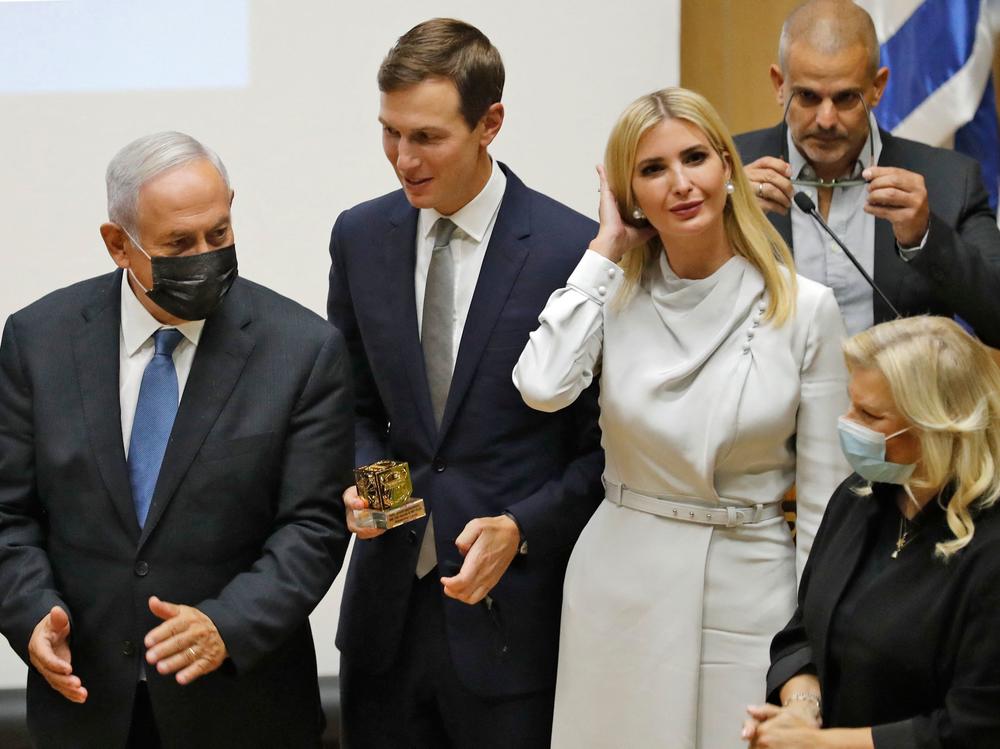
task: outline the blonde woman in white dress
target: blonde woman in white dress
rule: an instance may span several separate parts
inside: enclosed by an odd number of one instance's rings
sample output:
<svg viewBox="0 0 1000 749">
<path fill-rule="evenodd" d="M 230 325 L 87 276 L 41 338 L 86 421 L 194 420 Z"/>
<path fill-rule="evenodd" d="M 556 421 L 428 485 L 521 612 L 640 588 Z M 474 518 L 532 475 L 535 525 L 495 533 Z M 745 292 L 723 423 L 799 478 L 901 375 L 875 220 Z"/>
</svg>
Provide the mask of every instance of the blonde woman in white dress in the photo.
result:
<svg viewBox="0 0 1000 749">
<path fill-rule="evenodd" d="M 839 345 L 845 331 L 831 290 L 794 274 L 790 251 L 759 210 L 729 134 L 706 99 L 676 87 L 641 97 L 622 114 L 610 137 L 601 176 L 600 229 L 565 288 L 552 295 L 514 371 L 514 381 L 528 405 L 546 412 L 564 408 L 599 376 L 607 496 L 577 542 L 566 573 L 553 736 L 553 747 L 667 747 L 671 749 L 724 749 L 745 746 L 739 736 L 746 706 L 763 701 L 770 640 L 794 612 L 796 583 L 829 495 L 850 472 L 839 449 L 836 418 L 847 409 L 846 372 Z M 793 482 L 798 495 L 798 543 L 795 547 L 779 503 Z"/>
</svg>

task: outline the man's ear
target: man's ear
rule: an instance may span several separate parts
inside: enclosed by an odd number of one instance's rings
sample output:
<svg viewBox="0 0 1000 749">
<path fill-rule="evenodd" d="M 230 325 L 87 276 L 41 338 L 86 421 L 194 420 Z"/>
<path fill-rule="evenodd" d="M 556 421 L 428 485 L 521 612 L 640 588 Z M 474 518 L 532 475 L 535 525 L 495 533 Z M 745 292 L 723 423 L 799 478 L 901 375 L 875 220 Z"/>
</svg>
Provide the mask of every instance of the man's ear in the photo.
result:
<svg viewBox="0 0 1000 749">
<path fill-rule="evenodd" d="M 773 63 L 768 71 L 777 102 L 783 109 L 786 103 L 785 100 L 785 95 L 783 87 L 784 83 L 784 76 L 779 65 Z"/>
<path fill-rule="evenodd" d="M 505 113 L 503 103 L 497 102 L 490 106 L 480 121 L 482 128 L 480 143 L 481 147 L 485 148 L 489 146 L 498 134 L 502 126 Z"/>
<path fill-rule="evenodd" d="M 130 263 L 127 252 L 125 248 L 125 242 L 127 237 L 123 229 L 117 224 L 110 222 L 100 225 L 100 233 L 108 251 L 111 257 L 117 266 L 124 269 L 129 267 Z"/>
<path fill-rule="evenodd" d="M 887 83 L 889 75 L 889 69 L 886 67 L 881 67 L 874 76 L 873 83 L 873 93 L 872 100 L 869 105 L 873 109 L 878 104 L 884 93 Z"/>
</svg>

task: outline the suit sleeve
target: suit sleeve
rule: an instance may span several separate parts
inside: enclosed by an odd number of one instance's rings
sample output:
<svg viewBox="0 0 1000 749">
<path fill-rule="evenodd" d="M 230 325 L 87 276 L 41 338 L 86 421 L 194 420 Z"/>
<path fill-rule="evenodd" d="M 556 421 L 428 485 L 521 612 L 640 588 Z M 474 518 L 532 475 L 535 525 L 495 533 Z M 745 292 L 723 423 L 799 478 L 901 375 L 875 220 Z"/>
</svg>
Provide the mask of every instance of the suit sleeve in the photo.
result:
<svg viewBox="0 0 1000 749">
<path fill-rule="evenodd" d="M 937 295 L 964 320 L 972 326 L 977 336 L 985 343 L 994 347 L 1000 347 L 1000 259 L 1000 235 L 995 214 L 991 210 L 978 165 L 973 163 L 965 171 L 963 208 L 956 226 L 952 227 L 931 210 L 929 231 L 925 247 L 912 258 L 910 265 L 929 279 Z"/>
<path fill-rule="evenodd" d="M 797 575 L 801 576 L 815 536 L 829 499 L 837 487 L 851 472 L 840 448 L 836 420 L 848 409 L 847 382 L 848 376 L 840 345 L 846 334 L 839 310 L 832 291 L 824 287 L 814 310 L 800 310 L 797 314 L 809 320 L 805 357 L 801 369 L 800 397 L 796 427 L 796 565 Z"/>
<path fill-rule="evenodd" d="M 253 566 L 226 585 L 217 598 L 202 602 L 198 607 L 217 625 L 237 671 L 246 671 L 302 625 L 332 583 L 341 566 L 349 539 L 341 494 L 352 481 L 353 409 L 349 363 L 342 336 L 331 328 L 329 339 L 320 347 L 307 380 L 289 418 L 289 427 L 283 447 L 283 459 L 272 531 Z"/>
<path fill-rule="evenodd" d="M 43 509 L 38 496 L 35 471 L 35 453 L 31 388 L 21 360 L 16 322 L 13 316 L 7 320 L 0 346 L 0 628 L 17 654 L 28 664 L 28 643 L 35 626 L 56 604 L 71 614 L 58 592 L 46 550 Z"/>
<path fill-rule="evenodd" d="M 340 330 L 345 339 L 352 369 L 355 401 L 355 453 L 354 462 L 356 466 L 366 465 L 389 457 L 387 437 L 388 417 L 373 377 L 358 326 L 347 276 L 343 230 L 345 214 L 340 214 L 333 228 L 330 243 L 331 265 L 327 306 L 328 320 Z"/>
</svg>

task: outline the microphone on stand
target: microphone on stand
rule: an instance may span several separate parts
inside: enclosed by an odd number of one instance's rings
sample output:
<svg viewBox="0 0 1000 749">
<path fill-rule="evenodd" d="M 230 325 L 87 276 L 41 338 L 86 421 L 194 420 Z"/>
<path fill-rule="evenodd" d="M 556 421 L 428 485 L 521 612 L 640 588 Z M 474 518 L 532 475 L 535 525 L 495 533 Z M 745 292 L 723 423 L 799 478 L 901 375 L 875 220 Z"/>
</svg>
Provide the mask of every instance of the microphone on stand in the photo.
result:
<svg viewBox="0 0 1000 749">
<path fill-rule="evenodd" d="M 866 281 L 898 318 L 903 317 L 862 266 L 855 256 L 827 224 L 820 215 L 813 201 L 806 193 L 799 191 L 794 196 L 794 202 L 802 211 L 810 215 L 825 231 L 835 241 Z"/>
</svg>

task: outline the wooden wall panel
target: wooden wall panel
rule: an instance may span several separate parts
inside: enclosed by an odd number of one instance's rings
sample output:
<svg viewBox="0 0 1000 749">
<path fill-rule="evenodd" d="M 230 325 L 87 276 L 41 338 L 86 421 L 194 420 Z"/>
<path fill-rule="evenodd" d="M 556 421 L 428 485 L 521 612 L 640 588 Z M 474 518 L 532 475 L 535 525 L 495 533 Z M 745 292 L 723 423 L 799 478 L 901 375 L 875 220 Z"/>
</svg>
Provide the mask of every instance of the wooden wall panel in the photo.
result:
<svg viewBox="0 0 1000 749">
<path fill-rule="evenodd" d="M 774 125 L 780 118 L 781 112 L 775 99 L 768 74 L 769 65 L 777 62 L 778 41 L 783 20 L 801 0 L 681 0 L 681 85 L 699 92 L 711 101 L 733 133 Z"/>
</svg>

